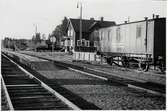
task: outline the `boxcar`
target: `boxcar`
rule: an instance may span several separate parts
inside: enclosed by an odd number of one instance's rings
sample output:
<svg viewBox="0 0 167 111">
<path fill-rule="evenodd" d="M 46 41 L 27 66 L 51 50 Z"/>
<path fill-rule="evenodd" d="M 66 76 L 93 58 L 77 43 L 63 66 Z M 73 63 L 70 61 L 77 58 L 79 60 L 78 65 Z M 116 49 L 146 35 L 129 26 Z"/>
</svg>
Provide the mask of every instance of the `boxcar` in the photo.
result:
<svg viewBox="0 0 167 111">
<path fill-rule="evenodd" d="M 106 58 L 109 64 L 116 63 L 117 65 L 121 65 L 119 63 L 120 61 L 122 66 L 128 67 L 130 62 L 136 62 L 139 66 L 143 70 L 147 71 L 150 65 L 159 66 L 160 69 L 163 70 L 165 66 L 166 55 L 166 28 L 166 18 L 157 18 L 153 19 L 146 19 L 141 21 L 133 22 L 126 23 L 113 26 L 106 28 L 99 29 L 99 42 L 100 44 L 98 49 L 99 49 L 100 54 Z"/>
</svg>

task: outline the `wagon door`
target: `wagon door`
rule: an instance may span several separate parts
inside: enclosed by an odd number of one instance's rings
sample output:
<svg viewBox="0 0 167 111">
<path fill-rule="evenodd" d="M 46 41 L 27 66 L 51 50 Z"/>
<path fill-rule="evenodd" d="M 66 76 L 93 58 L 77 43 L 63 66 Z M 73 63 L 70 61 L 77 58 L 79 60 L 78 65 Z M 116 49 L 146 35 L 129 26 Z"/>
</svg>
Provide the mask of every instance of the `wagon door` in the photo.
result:
<svg viewBox="0 0 167 111">
<path fill-rule="evenodd" d="M 135 47 L 134 52 L 136 52 L 138 54 L 145 54 L 146 48 L 145 39 L 146 41 L 146 26 L 145 22 L 141 22 L 135 25 L 136 26 L 135 30 L 136 28 L 136 34 L 135 39 L 136 37 L 135 41 L 136 39 L 135 43 Z"/>
<path fill-rule="evenodd" d="M 147 33 L 147 52 L 148 54 L 152 54 L 153 57 L 153 47 L 154 43 L 153 45 L 154 33 L 154 21 L 150 21 L 148 22 Z"/>
</svg>

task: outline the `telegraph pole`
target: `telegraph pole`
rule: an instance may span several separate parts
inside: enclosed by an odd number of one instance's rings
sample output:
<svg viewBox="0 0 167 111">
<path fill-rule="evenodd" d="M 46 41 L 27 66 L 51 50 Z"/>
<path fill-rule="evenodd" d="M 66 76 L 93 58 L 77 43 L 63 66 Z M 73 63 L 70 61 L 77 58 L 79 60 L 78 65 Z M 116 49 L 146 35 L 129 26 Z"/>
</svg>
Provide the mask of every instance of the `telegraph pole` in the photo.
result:
<svg viewBox="0 0 167 111">
<path fill-rule="evenodd" d="M 79 37 L 81 45 L 82 47 L 82 41 L 81 43 L 82 37 L 82 2 L 80 0 L 77 4 L 77 9 L 79 4 L 80 6 L 80 26 Z M 81 51 L 80 46 L 79 47 L 79 51 Z"/>
<path fill-rule="evenodd" d="M 82 38 L 82 3 L 80 1 L 80 41 Z"/>
<path fill-rule="evenodd" d="M 80 5 L 80 29 L 79 38 L 81 41 L 82 37 L 82 3 L 81 0 L 77 5 L 77 9 L 78 8 L 78 4 Z"/>
<path fill-rule="evenodd" d="M 37 34 L 37 24 L 33 24 L 34 27 L 35 27 L 35 34 L 34 37 L 36 37 Z M 37 51 L 37 46 L 35 45 L 35 51 Z M 35 43 L 36 44 L 36 43 Z"/>
<path fill-rule="evenodd" d="M 35 28 L 35 36 L 37 33 L 37 24 L 33 24 Z"/>
<path fill-rule="evenodd" d="M 37 24 L 35 27 L 35 32 L 37 35 Z"/>
</svg>

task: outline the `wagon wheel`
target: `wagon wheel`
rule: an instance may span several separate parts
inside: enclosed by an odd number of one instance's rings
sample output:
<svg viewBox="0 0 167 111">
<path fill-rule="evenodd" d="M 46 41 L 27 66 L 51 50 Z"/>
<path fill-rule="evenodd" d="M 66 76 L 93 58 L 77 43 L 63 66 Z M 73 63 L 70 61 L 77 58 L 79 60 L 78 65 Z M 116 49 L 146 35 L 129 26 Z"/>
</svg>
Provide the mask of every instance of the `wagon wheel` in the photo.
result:
<svg viewBox="0 0 167 111">
<path fill-rule="evenodd" d="M 147 62 L 139 62 L 139 68 L 145 72 L 148 71 L 149 67 L 149 63 Z"/>
<path fill-rule="evenodd" d="M 162 66 L 159 66 L 160 71 L 163 73 L 165 72 L 165 68 L 162 64 Z"/>
<path fill-rule="evenodd" d="M 108 59 L 107 57 L 107 63 L 111 65 L 113 64 L 113 57 L 109 57 Z"/>
<path fill-rule="evenodd" d="M 160 61 L 158 67 L 162 73 L 164 73 L 166 69 L 165 70 L 165 65 L 163 61 Z"/>
<path fill-rule="evenodd" d="M 123 56 L 121 57 L 122 61 L 121 59 L 123 67 L 129 67 L 129 61 L 127 57 L 125 56 Z"/>
</svg>

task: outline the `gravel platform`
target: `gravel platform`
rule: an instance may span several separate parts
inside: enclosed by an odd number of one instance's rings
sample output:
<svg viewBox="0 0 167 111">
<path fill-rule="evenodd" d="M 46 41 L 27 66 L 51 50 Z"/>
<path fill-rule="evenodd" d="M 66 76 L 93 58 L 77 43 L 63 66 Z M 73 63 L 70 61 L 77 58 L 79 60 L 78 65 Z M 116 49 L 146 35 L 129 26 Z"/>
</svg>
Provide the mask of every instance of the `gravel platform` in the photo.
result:
<svg viewBox="0 0 167 111">
<path fill-rule="evenodd" d="M 70 64 L 73 64 L 89 68 L 96 70 L 102 71 L 105 72 L 110 75 L 110 74 L 113 75 L 137 81 L 146 81 L 160 84 L 165 85 L 166 83 L 166 79 L 165 74 L 162 73 L 158 71 L 158 72 L 154 70 L 150 70 L 147 72 L 142 72 L 135 69 L 123 68 L 116 66 L 111 66 L 107 64 L 90 64 L 78 62 L 72 62 L 72 55 L 66 54 L 68 53 L 60 52 L 54 52 L 53 54 L 50 52 L 37 52 L 27 51 L 23 51 L 23 53 L 25 53 L 39 56 L 44 57 L 58 61 L 62 61 L 66 62 Z"/>
</svg>

